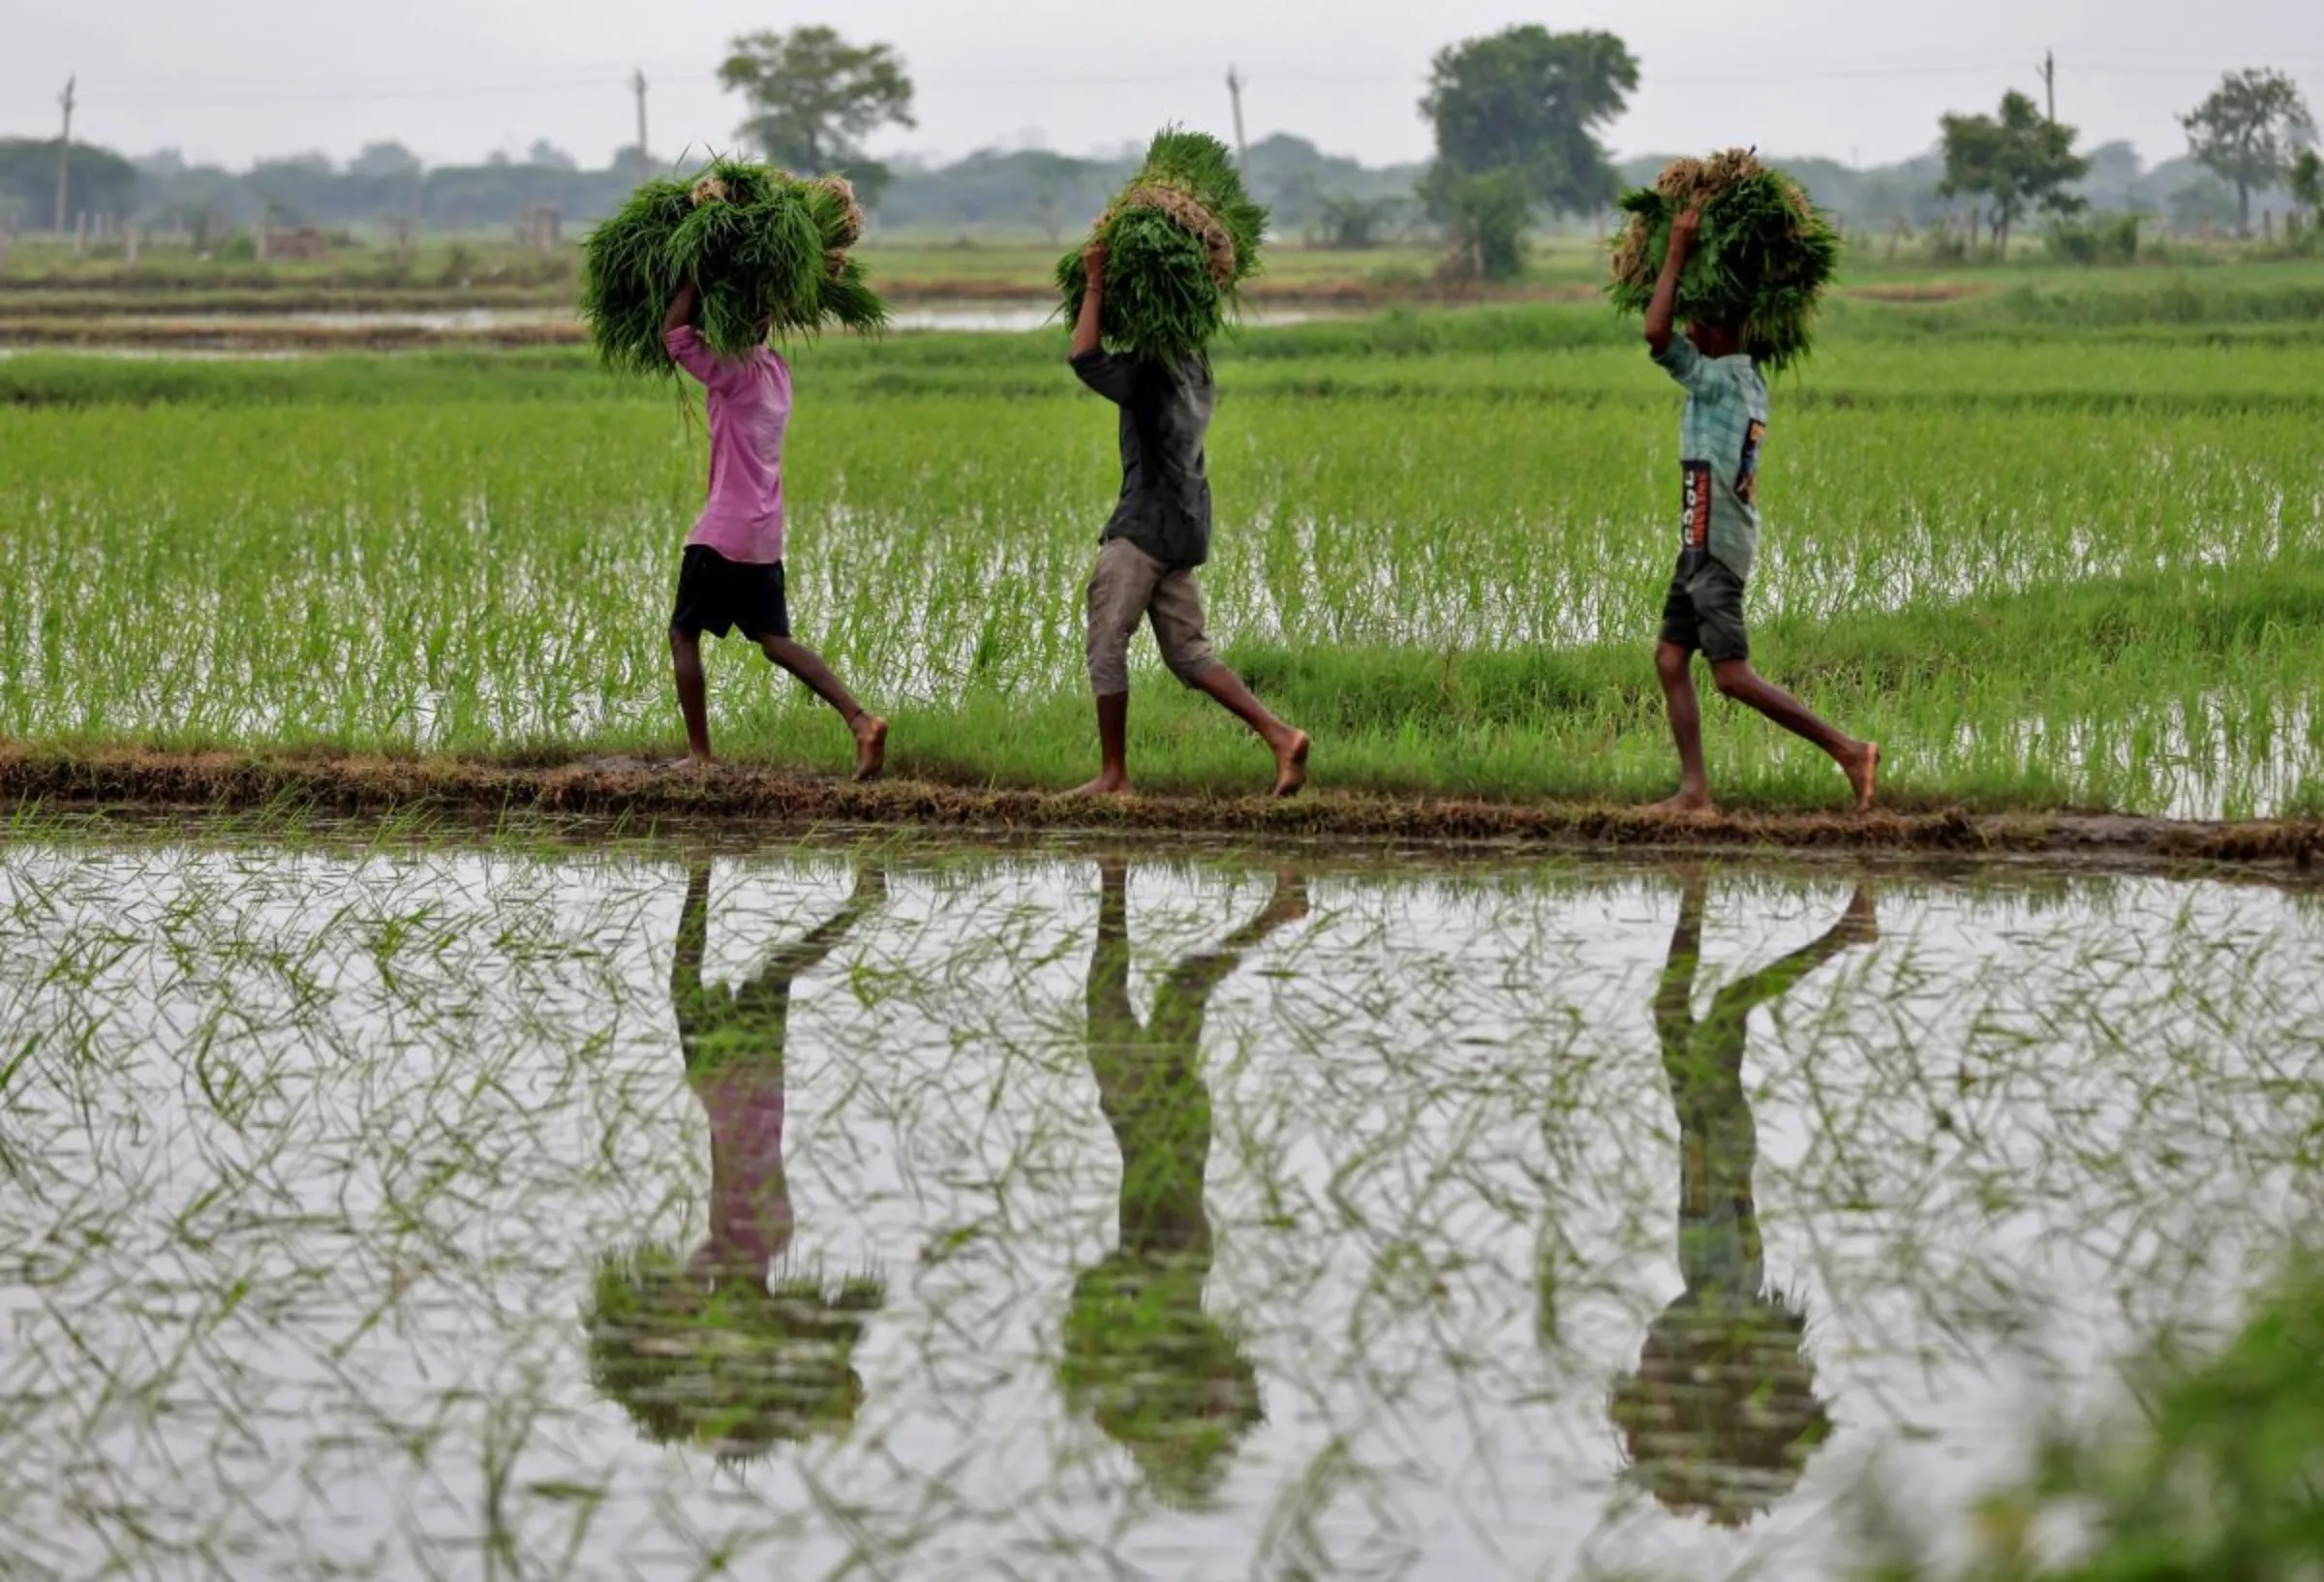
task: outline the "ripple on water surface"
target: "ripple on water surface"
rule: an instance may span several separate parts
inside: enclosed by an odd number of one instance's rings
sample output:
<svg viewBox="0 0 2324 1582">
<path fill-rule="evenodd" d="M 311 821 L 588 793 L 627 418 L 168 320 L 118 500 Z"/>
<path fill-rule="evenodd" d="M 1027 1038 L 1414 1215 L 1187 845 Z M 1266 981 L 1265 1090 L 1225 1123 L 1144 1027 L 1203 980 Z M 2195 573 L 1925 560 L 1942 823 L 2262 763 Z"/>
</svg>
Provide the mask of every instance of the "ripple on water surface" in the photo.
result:
<svg viewBox="0 0 2324 1582">
<path fill-rule="evenodd" d="M 2319 1197 L 2310 1158 L 2324 1076 L 2323 914 L 2310 894 L 2162 879 L 1886 877 L 1519 865 L 1426 869 L 977 852 L 371 852 L 31 841 L 0 849 L 1 1162 L 0 1407 L 14 1431 L 0 1481 L 0 1540 L 23 1574 L 688 1577 L 706 1573 L 986 1576 L 1308 1574 L 1469 1576 L 1824 1574 L 1847 1563 L 1842 1503 L 1870 1467 L 1940 1526 L 2023 1453 L 2043 1415 L 2108 1399 L 2115 1365 L 2170 1325 L 2224 1326 Z"/>
</svg>

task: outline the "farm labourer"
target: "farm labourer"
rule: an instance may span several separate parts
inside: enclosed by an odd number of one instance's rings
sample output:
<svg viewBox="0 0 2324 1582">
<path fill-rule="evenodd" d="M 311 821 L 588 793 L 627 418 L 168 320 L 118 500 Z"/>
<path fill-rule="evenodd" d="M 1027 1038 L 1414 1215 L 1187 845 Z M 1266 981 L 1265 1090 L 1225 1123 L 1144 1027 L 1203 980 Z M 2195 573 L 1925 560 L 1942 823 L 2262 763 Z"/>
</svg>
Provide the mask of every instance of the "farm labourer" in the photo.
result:
<svg viewBox="0 0 2324 1582">
<path fill-rule="evenodd" d="M 705 385 L 710 441 L 708 502 L 685 547 L 670 635 L 677 688 L 688 739 L 688 764 L 707 767 L 713 760 L 699 639 L 705 631 L 723 637 L 735 630 L 761 649 L 770 661 L 801 680 L 845 719 L 856 744 L 854 778 L 873 780 L 882 771 L 888 724 L 862 708 L 819 655 L 792 639 L 785 591 L 782 451 L 793 400 L 788 363 L 763 341 L 746 357 L 714 356 L 692 322 L 700 292 L 689 283 L 673 297 L 662 325 L 665 348 L 678 366 Z"/>
<path fill-rule="evenodd" d="M 1086 983 L 1086 1054 L 1120 1158 L 1116 1246 L 1107 1258 L 1076 1276 L 1059 1373 L 1065 1398 L 1130 1452 L 1162 1501 L 1181 1506 L 1197 1505 L 1222 1482 L 1237 1446 L 1265 1416 L 1255 1366 L 1228 1331 L 1205 1308 L 1205 1289 L 1213 1268 L 1213 1233 L 1206 1201 L 1206 1174 L 1213 1135 L 1211 1094 L 1200 1064 L 1208 1003 L 1252 949 L 1309 915 L 1303 879 L 1287 868 L 1264 911 L 1214 948 L 1183 958 L 1165 978 L 1143 1023 L 1133 1004 L 1126 864 L 1102 860 L 1096 944 Z"/>
<path fill-rule="evenodd" d="M 1750 1021 L 1758 1008 L 1776 1003 L 1822 965 L 1879 937 L 1875 897 L 1859 888 L 1840 921 L 1820 938 L 1720 990 L 1703 1018 L 1693 1012 L 1709 882 L 1698 874 L 1688 878 L 1653 1013 L 1681 1138 L 1676 1249 L 1685 1288 L 1651 1323 L 1636 1373 L 1618 1383 L 1609 1407 L 1633 1465 L 1659 1501 L 1674 1512 L 1699 1512 L 1718 1526 L 1740 1527 L 1797 1485 L 1809 1456 L 1833 1429 L 1828 1409 L 1817 1394 L 1815 1366 L 1802 1348 L 1807 1318 L 1768 1281 L 1756 1202 L 1757 1130 L 1742 1074 Z"/>
<path fill-rule="evenodd" d="M 704 983 L 713 869 L 702 860 L 689 867 L 669 984 L 687 1080 L 702 1108 L 711 1141 L 708 1235 L 689 1260 L 662 1245 L 601 1259 L 587 1327 L 592 1379 L 657 1444 L 693 1444 L 739 1461 L 819 1433 L 843 1431 L 861 1406 L 865 1386 L 853 1360 L 871 1314 L 884 1305 L 884 1285 L 874 1277 L 853 1277 L 831 1290 L 785 1261 L 796 1228 L 783 1156 L 786 1110 L 785 1058 L 794 982 L 822 964 L 886 898 L 886 874 L 875 867 L 858 869 L 853 894 L 836 914 L 769 956 L 748 980 L 729 989 Z"/>
<path fill-rule="evenodd" d="M 1752 669 L 1742 603 L 1758 542 L 1757 479 L 1770 411 L 1767 386 L 1738 323 L 1690 319 L 1684 338 L 1673 333 L 1681 277 L 1701 227 L 1702 209 L 1696 204 L 1672 221 L 1666 257 L 1645 319 L 1644 335 L 1654 358 L 1688 393 L 1682 422 L 1683 514 L 1680 554 L 1667 598 L 1656 660 L 1682 769 L 1680 793 L 1660 806 L 1672 810 L 1707 813 L 1715 808 L 1701 751 L 1699 706 L 1692 673 L 1693 655 L 1699 651 L 1710 664 L 1717 690 L 1825 750 L 1848 776 L 1859 811 L 1873 806 L 1881 749 L 1841 733 Z"/>
<path fill-rule="evenodd" d="M 1109 248 L 1100 240 L 1083 255 L 1086 288 L 1071 343 L 1071 366 L 1086 385 L 1118 407 L 1123 481 L 1118 504 L 1105 532 L 1087 593 L 1087 654 L 1101 744 L 1101 775 L 1076 794 L 1108 795 L 1127 793 L 1128 645 L 1142 620 L 1150 620 L 1166 663 L 1181 684 L 1208 694 L 1252 728 L 1276 757 L 1275 796 L 1293 797 L 1304 786 L 1310 739 L 1270 713 L 1233 671 L 1216 658 L 1206 636 L 1196 570 L 1208 557 L 1212 512 L 1204 445 L 1215 400 L 1208 358 L 1198 350 L 1175 360 L 1127 356 L 1103 350 L 1101 328 Z"/>
</svg>

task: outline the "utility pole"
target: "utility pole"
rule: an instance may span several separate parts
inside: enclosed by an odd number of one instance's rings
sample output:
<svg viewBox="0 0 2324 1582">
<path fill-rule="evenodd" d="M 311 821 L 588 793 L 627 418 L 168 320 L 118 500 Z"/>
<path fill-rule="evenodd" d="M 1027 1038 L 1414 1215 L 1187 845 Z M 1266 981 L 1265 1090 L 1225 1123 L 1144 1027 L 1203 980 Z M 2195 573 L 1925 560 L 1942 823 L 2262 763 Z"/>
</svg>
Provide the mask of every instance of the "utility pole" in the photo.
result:
<svg viewBox="0 0 2324 1582">
<path fill-rule="evenodd" d="M 637 180 L 642 187 L 651 177 L 649 167 L 647 107 L 646 99 L 648 83 L 641 67 L 634 71 L 630 85 L 635 97 L 637 132 Z"/>
<path fill-rule="evenodd" d="M 1245 139 L 1242 96 L 1243 82 L 1237 68 L 1231 67 L 1227 78 L 1232 100 L 1238 163 L 1244 175 L 1248 176 L 1247 145 Z"/>
<path fill-rule="evenodd" d="M 60 139 L 58 174 L 55 198 L 54 229 L 60 236 L 65 228 L 68 212 L 68 203 L 72 118 L 76 105 L 76 76 L 70 77 L 60 98 L 63 114 L 63 128 Z"/>
<path fill-rule="evenodd" d="M 2054 51 L 2045 51 L 2045 57 L 2039 71 L 2045 84 L 2047 120 L 2052 124 L 2056 124 L 2056 105 L 2055 82 L 2056 69 Z"/>
</svg>

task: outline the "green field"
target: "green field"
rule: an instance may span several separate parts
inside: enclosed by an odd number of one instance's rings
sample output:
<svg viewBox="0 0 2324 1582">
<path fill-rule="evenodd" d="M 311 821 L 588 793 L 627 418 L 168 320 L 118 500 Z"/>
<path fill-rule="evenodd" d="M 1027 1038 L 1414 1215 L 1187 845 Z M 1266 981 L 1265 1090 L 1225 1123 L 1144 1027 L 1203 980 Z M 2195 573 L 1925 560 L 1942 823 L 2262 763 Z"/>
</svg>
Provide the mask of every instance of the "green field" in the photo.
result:
<svg viewBox="0 0 2324 1582">
<path fill-rule="evenodd" d="M 1969 302 L 1835 304 L 1819 356 L 1778 386 L 1764 486 L 1765 549 L 1752 597 L 1759 666 L 1848 728 L 1886 744 L 1893 801 L 2238 816 L 2324 810 L 2323 271 L 2253 266 L 2078 284 L 2042 277 Z M 678 546 L 700 501 L 702 439 L 668 389 L 618 386 L 574 354 L 237 363 L 0 357 L 0 736 L 49 745 L 304 746 L 539 757 L 664 748 L 678 742 L 662 632 Z M 1215 634 L 1265 696 L 1318 737 L 1318 785 L 1400 792 L 1636 799 L 1667 792 L 1673 777 L 1648 654 L 1668 563 L 1678 400 L 1622 324 L 1598 307 L 1541 304 L 1248 332 L 1223 352 L 1211 460 L 1220 519 L 1207 588 Z M 788 466 L 797 629 L 896 722 L 894 771 L 950 782 L 1069 785 L 1094 755 L 1080 665 L 1081 587 L 1116 484 L 1112 411 L 1077 390 L 1056 336 L 929 336 L 805 348 Z M 1225 716 L 1182 695 L 1142 652 L 1132 762 L 1147 789 L 1241 790 L 1259 782 L 1262 755 Z M 836 769 L 844 739 L 801 692 L 732 644 L 713 655 L 713 724 L 730 756 Z M 1718 786 L 1738 806 L 1838 806 L 1841 781 L 1814 751 L 1714 700 L 1705 720 Z"/>
</svg>

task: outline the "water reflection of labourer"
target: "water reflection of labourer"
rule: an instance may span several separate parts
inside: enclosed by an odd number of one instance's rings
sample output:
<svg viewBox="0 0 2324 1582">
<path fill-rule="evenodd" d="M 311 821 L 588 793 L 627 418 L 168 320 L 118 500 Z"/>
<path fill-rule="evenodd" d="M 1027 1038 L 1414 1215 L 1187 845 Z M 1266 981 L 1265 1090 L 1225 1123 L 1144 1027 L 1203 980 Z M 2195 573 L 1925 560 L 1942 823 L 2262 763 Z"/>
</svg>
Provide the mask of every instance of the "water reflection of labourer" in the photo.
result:
<svg viewBox="0 0 2324 1582">
<path fill-rule="evenodd" d="M 850 929 L 885 899 L 885 875 L 876 868 L 860 869 L 851 897 L 839 912 L 796 942 L 774 949 L 748 983 L 729 990 L 703 984 L 711 870 L 707 862 L 690 868 L 669 985 L 689 1083 L 710 1123 L 712 1160 L 711 1221 L 705 1241 L 688 1261 L 659 1246 L 606 1259 L 599 1266 L 589 1322 L 592 1381 L 656 1444 L 688 1444 L 715 1449 L 726 1460 L 749 1460 L 781 1443 L 842 1429 L 853 1420 L 864 1391 L 851 1358 L 869 1314 L 885 1296 L 877 1280 L 855 1277 L 829 1291 L 819 1273 L 791 1274 L 770 1283 L 792 1239 L 794 1219 L 783 1165 L 785 1044 L 792 982 L 825 960 Z"/>
<path fill-rule="evenodd" d="M 1685 1288 L 1649 1328 L 1637 1371 L 1618 1384 L 1611 1410 L 1636 1473 L 1671 1511 L 1699 1513 L 1720 1526 L 1741 1526 L 1788 1494 L 1832 1425 L 1803 1346 L 1806 1317 L 1767 1284 L 1754 1189 L 1758 1135 L 1741 1076 L 1750 1017 L 1846 950 L 1879 938 L 1873 896 L 1859 887 L 1841 921 L 1815 942 L 1721 990 L 1701 1019 L 1692 1014 L 1708 881 L 1690 878 L 1654 1008 L 1663 1059 L 1682 1133 L 1678 1248 Z"/>
<path fill-rule="evenodd" d="M 1181 961 L 1169 975 L 1143 1028 L 1131 1005 L 1126 867 L 1110 861 L 1102 866 L 1098 936 L 1086 989 L 1086 1050 L 1121 1160 L 1116 1250 L 1077 1279 L 1065 1330 L 1061 1379 L 1067 1397 L 1134 1456 L 1158 1498 L 1177 1506 L 1198 1505 L 1218 1486 L 1235 1446 L 1264 1416 L 1255 1368 L 1229 1333 L 1204 1311 L 1205 1286 L 1212 1265 L 1212 1232 L 1205 1202 L 1205 1179 L 1212 1131 L 1210 1096 L 1200 1070 L 1200 1043 L 1209 996 L 1238 968 L 1243 954 L 1308 912 L 1303 883 L 1285 873 L 1265 911 L 1213 949 Z"/>
</svg>

